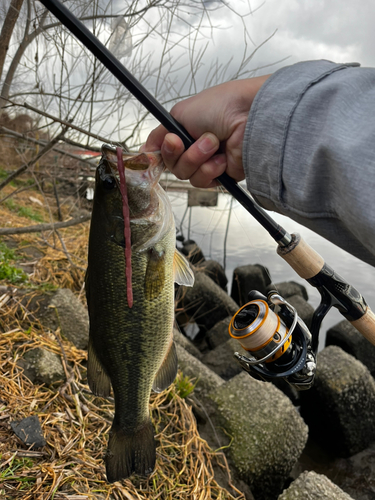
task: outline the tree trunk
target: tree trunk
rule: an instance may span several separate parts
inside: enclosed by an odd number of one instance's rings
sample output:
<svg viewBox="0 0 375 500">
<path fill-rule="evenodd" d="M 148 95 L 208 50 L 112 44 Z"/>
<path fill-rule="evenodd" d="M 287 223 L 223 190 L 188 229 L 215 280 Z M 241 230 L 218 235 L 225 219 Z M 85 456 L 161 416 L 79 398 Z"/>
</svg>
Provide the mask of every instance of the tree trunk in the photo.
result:
<svg viewBox="0 0 375 500">
<path fill-rule="evenodd" d="M 10 40 L 21 8 L 24 0 L 11 0 L 11 2 L 5 19 L 3 25 L 0 35 L 0 79 L 1 77 L 3 68 Z"/>
</svg>

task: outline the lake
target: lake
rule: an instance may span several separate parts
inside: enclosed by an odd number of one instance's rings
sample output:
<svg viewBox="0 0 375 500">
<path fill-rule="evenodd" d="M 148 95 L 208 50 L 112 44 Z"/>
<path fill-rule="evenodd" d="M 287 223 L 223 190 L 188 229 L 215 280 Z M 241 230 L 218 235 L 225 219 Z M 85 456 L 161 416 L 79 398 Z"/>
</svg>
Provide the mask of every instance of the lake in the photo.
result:
<svg viewBox="0 0 375 500">
<path fill-rule="evenodd" d="M 236 267 L 249 264 L 260 264 L 268 268 L 271 278 L 274 283 L 285 281 L 295 281 L 304 285 L 308 292 L 310 304 L 315 308 L 320 304 L 320 295 L 318 291 L 297 275 L 282 258 L 277 255 L 275 242 L 266 231 L 236 200 L 232 200 L 232 209 L 230 210 L 232 197 L 227 194 L 219 194 L 218 207 L 191 207 L 186 213 L 187 201 L 187 192 L 178 192 L 168 191 L 175 215 L 176 225 L 186 239 L 193 239 L 199 245 L 207 259 L 212 259 L 224 264 L 224 244 L 229 214 L 230 216 L 226 246 L 226 264 L 225 268 L 228 280 L 228 289 L 230 293 L 233 271 Z M 333 269 L 362 294 L 371 308 L 375 311 L 375 268 L 354 257 L 310 230 L 288 218 L 279 214 L 271 212 L 271 216 L 290 233 L 298 232 L 312 248 L 316 250 Z M 324 320 L 321 328 L 320 341 L 320 347 L 324 347 L 325 332 L 331 327 L 341 321 L 344 317 L 333 307 Z"/>
</svg>

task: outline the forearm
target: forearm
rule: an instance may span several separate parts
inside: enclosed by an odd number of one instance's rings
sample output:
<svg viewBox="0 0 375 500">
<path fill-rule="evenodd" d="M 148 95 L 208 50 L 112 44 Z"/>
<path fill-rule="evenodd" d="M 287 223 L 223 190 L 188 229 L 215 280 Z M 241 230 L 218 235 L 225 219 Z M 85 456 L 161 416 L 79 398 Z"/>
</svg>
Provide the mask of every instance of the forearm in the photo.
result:
<svg viewBox="0 0 375 500">
<path fill-rule="evenodd" d="M 316 61 L 299 64 L 279 70 L 262 86 L 252 105 L 244 137 L 243 159 L 248 188 L 264 207 L 284 213 L 364 260 L 375 266 L 375 70 L 334 64 L 327 61 Z"/>
</svg>

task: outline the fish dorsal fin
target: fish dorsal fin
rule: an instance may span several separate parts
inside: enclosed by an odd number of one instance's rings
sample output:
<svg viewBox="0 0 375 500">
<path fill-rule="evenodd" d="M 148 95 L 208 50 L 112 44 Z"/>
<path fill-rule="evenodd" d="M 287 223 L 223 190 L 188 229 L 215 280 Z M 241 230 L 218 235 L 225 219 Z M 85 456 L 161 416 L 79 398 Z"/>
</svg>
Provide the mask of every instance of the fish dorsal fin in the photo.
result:
<svg viewBox="0 0 375 500">
<path fill-rule="evenodd" d="M 176 249 L 175 251 L 173 263 L 174 280 L 177 284 L 182 285 L 189 286 L 193 286 L 194 282 L 194 274 L 187 259 Z"/>
<path fill-rule="evenodd" d="M 97 355 L 93 346 L 92 339 L 89 337 L 88 354 L 87 374 L 88 382 L 89 386 L 91 390 L 96 396 L 107 397 L 110 395 L 111 389 L 111 384 L 110 379 L 100 361 Z"/>
<path fill-rule="evenodd" d="M 177 374 L 178 366 L 178 362 L 176 348 L 173 339 L 173 334 L 172 334 L 170 343 L 168 351 L 155 377 L 152 388 L 154 392 L 160 393 L 171 385 L 175 379 Z"/>
</svg>

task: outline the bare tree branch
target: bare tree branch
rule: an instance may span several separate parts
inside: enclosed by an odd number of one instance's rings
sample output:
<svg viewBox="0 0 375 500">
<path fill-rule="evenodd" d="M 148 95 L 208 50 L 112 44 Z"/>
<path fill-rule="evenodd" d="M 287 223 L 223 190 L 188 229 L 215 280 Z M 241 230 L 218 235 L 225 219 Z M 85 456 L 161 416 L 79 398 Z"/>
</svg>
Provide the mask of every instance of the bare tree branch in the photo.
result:
<svg viewBox="0 0 375 500">
<path fill-rule="evenodd" d="M 23 165 L 18 169 L 8 176 L 4 181 L 0 183 L 0 191 L 14 179 L 20 175 L 24 172 L 31 166 L 38 162 L 39 158 L 40 159 L 51 150 L 54 148 L 54 147 L 60 140 L 66 132 L 68 128 L 64 126 L 64 129 L 43 148 L 31 161 Z"/>
<path fill-rule="evenodd" d="M 56 223 L 50 223 L 14 228 L 0 228 L 0 235 L 5 235 L 20 234 L 40 232 L 53 230 L 60 229 L 80 224 L 85 222 L 91 219 L 91 214 L 86 214 L 70 220 Z"/>
<path fill-rule="evenodd" d="M 106 138 L 97 134 L 90 133 L 90 132 L 80 127 L 75 126 L 73 123 L 61 119 L 48 113 L 41 110 L 32 106 L 25 102 L 24 104 L 17 103 L 10 100 L 7 100 L 14 106 L 23 107 L 50 119 L 54 122 L 60 123 L 65 126 L 69 128 L 73 129 L 81 133 L 86 136 L 94 138 L 102 142 L 107 143 L 112 142 L 107 138 Z"/>
<path fill-rule="evenodd" d="M 9 8 L 6 15 L 0 35 L 0 79 L 2 74 L 2 73 L 6 56 L 8 49 L 10 40 L 13 33 L 14 27 L 17 21 L 19 14 L 21 8 L 24 0 L 11 0 Z"/>
<path fill-rule="evenodd" d="M 44 146 L 48 143 L 45 141 L 37 140 L 27 135 L 16 132 L 5 127 L 0 126 L 0 135 L 4 135 L 19 138 L 32 143 L 37 144 Z M 54 151 L 66 156 L 70 157 L 76 160 L 86 163 L 92 167 L 92 163 L 88 160 L 84 159 L 77 155 L 56 147 L 55 146 Z M 64 137 L 61 137 L 60 140 L 79 148 L 86 149 L 97 152 L 101 152 L 101 148 L 94 148 L 87 147 L 79 143 L 73 142 L 75 141 L 70 141 Z"/>
</svg>

